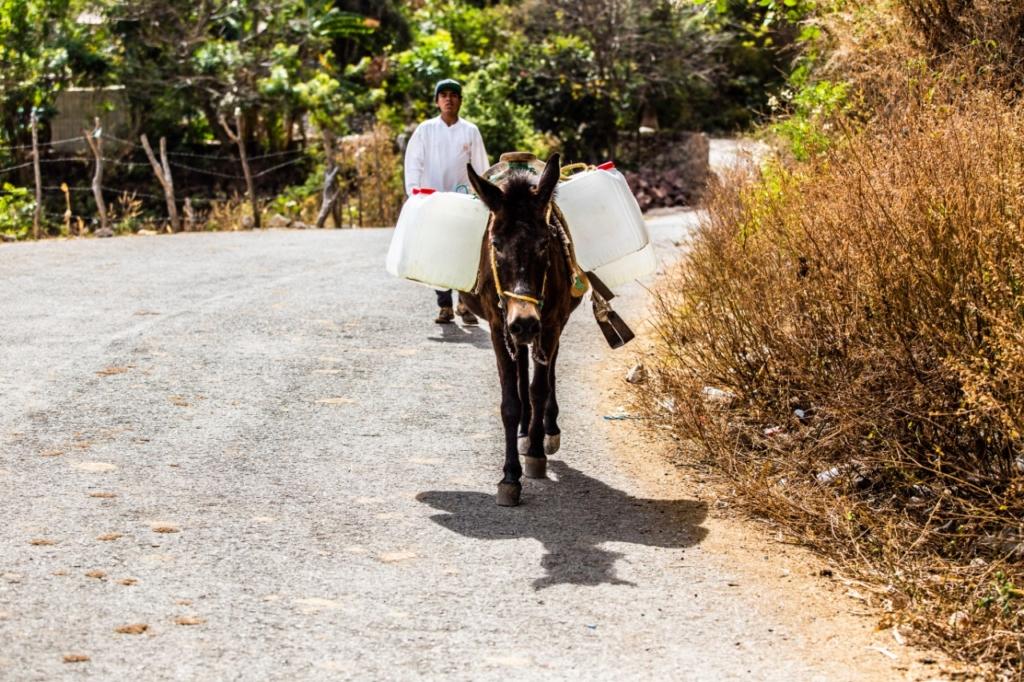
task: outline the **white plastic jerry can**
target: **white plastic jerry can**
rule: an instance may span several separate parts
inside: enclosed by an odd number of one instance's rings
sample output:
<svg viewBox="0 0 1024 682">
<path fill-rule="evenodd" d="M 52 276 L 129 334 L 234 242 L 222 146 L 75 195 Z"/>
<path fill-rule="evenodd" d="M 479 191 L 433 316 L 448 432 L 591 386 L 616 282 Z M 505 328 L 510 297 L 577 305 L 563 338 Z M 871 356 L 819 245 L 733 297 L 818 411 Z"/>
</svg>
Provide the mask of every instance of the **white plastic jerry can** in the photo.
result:
<svg viewBox="0 0 1024 682">
<path fill-rule="evenodd" d="M 565 217 L 573 239 L 577 261 L 584 270 L 593 270 L 612 263 L 641 250 L 651 241 L 638 204 L 628 187 L 625 179 L 609 161 L 592 170 L 579 173 L 557 187 L 555 201 Z"/>
<path fill-rule="evenodd" d="M 440 192 L 426 188 L 415 188 L 403 206 L 390 245 L 386 261 L 386 269 L 390 274 L 441 289 L 471 290 L 475 284 L 480 261 L 481 247 L 489 216 L 489 209 L 472 195 L 452 192 Z"/>
<path fill-rule="evenodd" d="M 607 287 L 613 290 L 617 289 L 636 280 L 652 274 L 657 270 L 658 264 L 655 254 L 653 242 L 649 242 L 644 248 L 603 266 L 594 269 L 593 271 Z"/>
</svg>

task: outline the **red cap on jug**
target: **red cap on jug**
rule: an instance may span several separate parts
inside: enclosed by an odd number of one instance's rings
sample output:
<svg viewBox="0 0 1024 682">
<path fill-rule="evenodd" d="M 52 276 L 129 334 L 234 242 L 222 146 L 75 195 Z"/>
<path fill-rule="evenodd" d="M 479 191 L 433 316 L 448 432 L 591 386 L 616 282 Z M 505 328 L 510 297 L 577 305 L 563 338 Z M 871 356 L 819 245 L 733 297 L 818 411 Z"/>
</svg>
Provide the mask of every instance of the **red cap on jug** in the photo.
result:
<svg viewBox="0 0 1024 682">
<path fill-rule="evenodd" d="M 606 171 L 615 169 L 615 165 L 613 161 L 607 161 L 597 166 L 597 169 L 606 170 Z"/>
</svg>

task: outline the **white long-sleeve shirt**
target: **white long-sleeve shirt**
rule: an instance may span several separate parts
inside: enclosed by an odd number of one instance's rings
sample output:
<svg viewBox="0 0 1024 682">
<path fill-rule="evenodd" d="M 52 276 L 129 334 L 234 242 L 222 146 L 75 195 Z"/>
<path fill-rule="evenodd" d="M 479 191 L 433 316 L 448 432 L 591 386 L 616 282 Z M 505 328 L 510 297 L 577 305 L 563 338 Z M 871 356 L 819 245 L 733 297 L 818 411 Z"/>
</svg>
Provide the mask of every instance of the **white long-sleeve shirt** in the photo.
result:
<svg viewBox="0 0 1024 682">
<path fill-rule="evenodd" d="M 481 174 L 488 169 L 489 164 L 483 141 L 478 128 L 473 124 L 461 118 L 449 127 L 439 116 L 423 122 L 416 128 L 407 145 L 404 164 L 405 186 L 408 195 L 414 187 L 431 188 L 440 191 L 453 191 L 472 192 L 468 179 L 466 164 L 471 163 L 475 171 Z"/>
</svg>

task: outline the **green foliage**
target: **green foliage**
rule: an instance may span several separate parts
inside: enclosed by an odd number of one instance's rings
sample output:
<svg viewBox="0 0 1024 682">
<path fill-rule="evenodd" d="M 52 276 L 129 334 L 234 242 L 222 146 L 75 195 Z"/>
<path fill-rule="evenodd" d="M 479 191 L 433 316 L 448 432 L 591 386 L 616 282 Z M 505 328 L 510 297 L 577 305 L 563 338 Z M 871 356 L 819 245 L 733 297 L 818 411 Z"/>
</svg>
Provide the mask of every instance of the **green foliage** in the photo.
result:
<svg viewBox="0 0 1024 682">
<path fill-rule="evenodd" d="M 10 234 L 20 238 L 27 236 L 32 225 L 35 203 L 30 191 L 26 188 L 15 186 L 9 183 L 3 183 L 0 193 L 0 233 Z"/>
<path fill-rule="evenodd" d="M 1014 609 L 1019 607 L 1021 598 L 1024 597 L 1024 592 L 1015 586 L 1012 579 L 1002 571 L 997 571 L 991 584 L 989 593 L 978 602 L 979 607 L 985 609 L 998 609 L 1002 615 L 1009 615 Z"/>
<path fill-rule="evenodd" d="M 100 78 L 105 71 L 108 58 L 96 33 L 75 23 L 73 17 L 84 7 L 83 3 L 69 0 L 0 0 L 0 120 L 0 146 L 23 144 L 28 140 L 28 119 L 33 106 L 45 117 L 51 112 L 52 104 L 58 92 L 76 79 L 86 82 Z"/>
<path fill-rule="evenodd" d="M 587 155 L 586 149 L 592 146 L 600 132 L 594 130 L 599 115 L 600 103 L 604 96 L 592 49 L 580 37 L 568 35 L 554 35 L 539 45 L 521 44 L 512 56 L 511 63 L 521 65 L 517 73 L 513 74 L 517 99 L 530 107 L 534 114 L 535 125 L 540 129 L 557 137 L 560 141 L 567 158 L 578 159 Z"/>
<path fill-rule="evenodd" d="M 515 84 L 508 76 L 511 66 L 509 57 L 500 57 L 473 74 L 466 83 L 463 114 L 479 127 L 490 157 L 496 157 L 503 152 L 516 150 L 533 152 L 541 158 L 547 157 L 549 151 L 547 141 L 534 129 L 532 108 L 528 105 L 515 103 Z"/>
<path fill-rule="evenodd" d="M 746 22 L 745 29 L 752 34 L 769 31 L 771 26 L 780 23 L 798 24 L 812 14 L 820 3 L 816 0 L 692 0 L 696 4 L 711 7 L 721 17 L 735 16 L 738 10 L 746 9 L 753 10 L 755 19 L 751 19 Z"/>
<path fill-rule="evenodd" d="M 773 113 L 768 101 L 786 87 L 789 74 L 807 58 L 808 49 L 821 30 L 807 21 L 813 15 L 819 0 L 693 0 L 694 4 L 703 8 L 707 29 L 722 38 L 715 52 L 723 67 L 701 92 L 695 105 L 695 117 L 706 126 L 730 129 L 742 128 L 767 119 Z"/>
<path fill-rule="evenodd" d="M 255 137 L 271 149 L 287 143 L 293 123 L 303 117 L 341 133 L 364 129 L 378 116 L 401 128 L 434 114 L 431 85 L 444 76 L 471 82 L 483 101 L 472 102 L 466 115 L 478 117 L 496 144 L 535 145 L 524 126 L 529 118 L 540 135 L 558 138 L 573 156 L 590 159 L 612 153 L 618 134 L 654 117 L 664 127 L 726 127 L 752 121 L 789 62 L 783 46 L 797 39 L 800 24 L 818 0 L 599 0 L 583 4 L 569 0 L 498 3 L 457 0 L 427 0 L 411 5 L 389 0 L 213 0 L 201 3 L 169 0 L 0 0 L 0 82 L 4 89 L 4 123 L 21 120 L 5 137 L 23 134 L 25 106 L 44 105 L 66 82 L 124 84 L 136 117 L 151 135 L 198 142 L 214 136 L 228 142 L 216 119 L 246 110 Z M 80 25 L 75 18 L 84 8 L 106 20 Z"/>
<path fill-rule="evenodd" d="M 831 125 L 836 115 L 841 113 L 847 109 L 849 86 L 845 83 L 823 80 L 805 84 L 794 94 L 790 91 L 783 91 L 782 97 L 788 100 L 789 115 L 772 125 L 771 129 L 787 141 L 794 156 L 799 160 L 806 160 L 827 150 L 832 141 Z M 776 101 L 771 101 L 777 108 L 781 105 Z"/>
<path fill-rule="evenodd" d="M 311 112 L 316 123 L 342 131 L 350 108 L 332 48 L 335 43 L 360 40 L 376 31 L 379 21 L 336 7 L 334 0 L 283 0 L 272 5 L 254 0 L 221 0 L 209 3 L 167 2 L 163 0 L 116 0 L 107 12 L 125 49 L 118 71 L 139 110 L 156 101 L 167 105 L 152 118 L 162 116 L 160 123 L 170 128 L 199 111 L 206 120 L 204 129 L 224 138 L 216 119 L 221 115 L 230 116 L 236 107 L 250 114 L 254 124 L 262 124 L 261 133 L 268 148 L 283 145 L 291 135 L 289 122 Z"/>
<path fill-rule="evenodd" d="M 724 18 L 703 5 L 662 0 L 599 0 L 584 4 L 563 0 L 549 0 L 531 5 L 525 32 L 529 40 L 511 48 L 522 68 L 520 93 L 533 108 L 537 126 L 561 139 L 570 157 L 594 160 L 614 155 L 620 132 L 634 132 L 643 124 L 673 129 L 738 127 L 753 121 L 758 102 L 765 100 L 765 81 L 783 82 L 781 74 L 788 71 L 788 60 L 783 54 L 769 59 L 737 29 L 739 13 L 762 16 L 742 1 L 733 15 Z"/>
<path fill-rule="evenodd" d="M 454 0 L 428 0 L 414 16 L 420 36 L 428 36 L 443 30 L 449 34 L 457 51 L 485 59 L 494 55 L 497 50 L 509 37 L 512 32 L 509 23 L 509 8 L 498 5 L 491 7 L 482 8 Z"/>
<path fill-rule="evenodd" d="M 403 102 L 413 113 L 413 119 L 421 119 L 434 114 L 435 106 L 432 100 L 434 83 L 444 78 L 453 78 L 461 81 L 465 79 L 464 73 L 470 64 L 470 56 L 466 53 L 457 51 L 451 36 L 446 30 L 440 30 L 433 34 L 422 36 L 412 47 L 393 56 L 392 80 L 388 84 L 389 102 Z"/>
<path fill-rule="evenodd" d="M 28 114 L 34 106 L 43 114 L 42 139 L 47 140 L 46 120 L 62 87 L 122 84 L 129 103 L 132 133 L 145 131 L 151 140 L 166 136 L 170 147 L 203 147 L 216 139 L 224 150 L 234 145 L 220 121 L 233 122 L 236 110 L 244 116 L 251 154 L 318 144 L 308 138 L 328 129 L 338 137 L 378 130 L 404 131 L 437 113 L 431 91 L 436 80 L 455 77 L 465 85 L 464 116 L 478 125 L 492 154 L 520 148 L 544 155 L 556 147 L 570 160 L 598 161 L 621 155 L 620 135 L 632 140 L 641 125 L 672 129 L 740 128 L 767 116 L 772 93 L 794 117 L 780 131 L 802 149 L 818 149 L 815 127 L 843 99 L 838 88 L 791 86 L 796 95 L 786 100 L 778 96 L 798 57 L 804 74 L 814 70 L 817 29 L 807 20 L 820 0 L 547 0 L 496 2 L 485 0 L 215 0 L 0 0 L 0 148 L 26 145 Z M 25 162 L 25 152 L 0 150 L 0 167 Z M 107 179 L 112 186 L 130 172 L 115 166 Z M 145 211 L 159 210 L 157 201 L 145 197 Z M 286 179 L 302 187 L 299 177 Z"/>
<path fill-rule="evenodd" d="M 321 193 L 324 180 L 325 167 L 321 160 L 306 178 L 304 182 L 290 186 L 281 191 L 271 202 L 265 212 L 270 215 L 281 214 L 293 219 L 297 219 L 309 222 L 314 221 L 318 207 L 318 199 Z"/>
</svg>

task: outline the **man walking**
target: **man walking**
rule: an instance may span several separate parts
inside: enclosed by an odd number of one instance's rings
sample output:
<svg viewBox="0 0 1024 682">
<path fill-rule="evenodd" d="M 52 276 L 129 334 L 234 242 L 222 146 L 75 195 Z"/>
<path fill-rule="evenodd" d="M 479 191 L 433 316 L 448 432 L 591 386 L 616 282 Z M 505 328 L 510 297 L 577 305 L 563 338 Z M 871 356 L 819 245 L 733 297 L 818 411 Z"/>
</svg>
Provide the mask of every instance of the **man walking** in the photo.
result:
<svg viewBox="0 0 1024 682">
<path fill-rule="evenodd" d="M 482 174 L 489 166 L 486 150 L 478 128 L 458 115 L 462 102 L 462 87 L 456 80 L 446 79 L 438 82 L 434 89 L 434 100 L 440 115 L 423 122 L 417 126 L 407 145 L 404 165 L 406 193 L 410 195 L 415 187 L 430 188 L 441 191 L 470 192 L 466 165 L 470 162 L 476 172 Z M 440 309 L 435 322 L 442 324 L 451 323 L 454 319 L 452 291 L 437 290 L 437 303 Z M 457 311 L 465 324 L 476 324 L 477 319 L 460 301 Z"/>
</svg>

